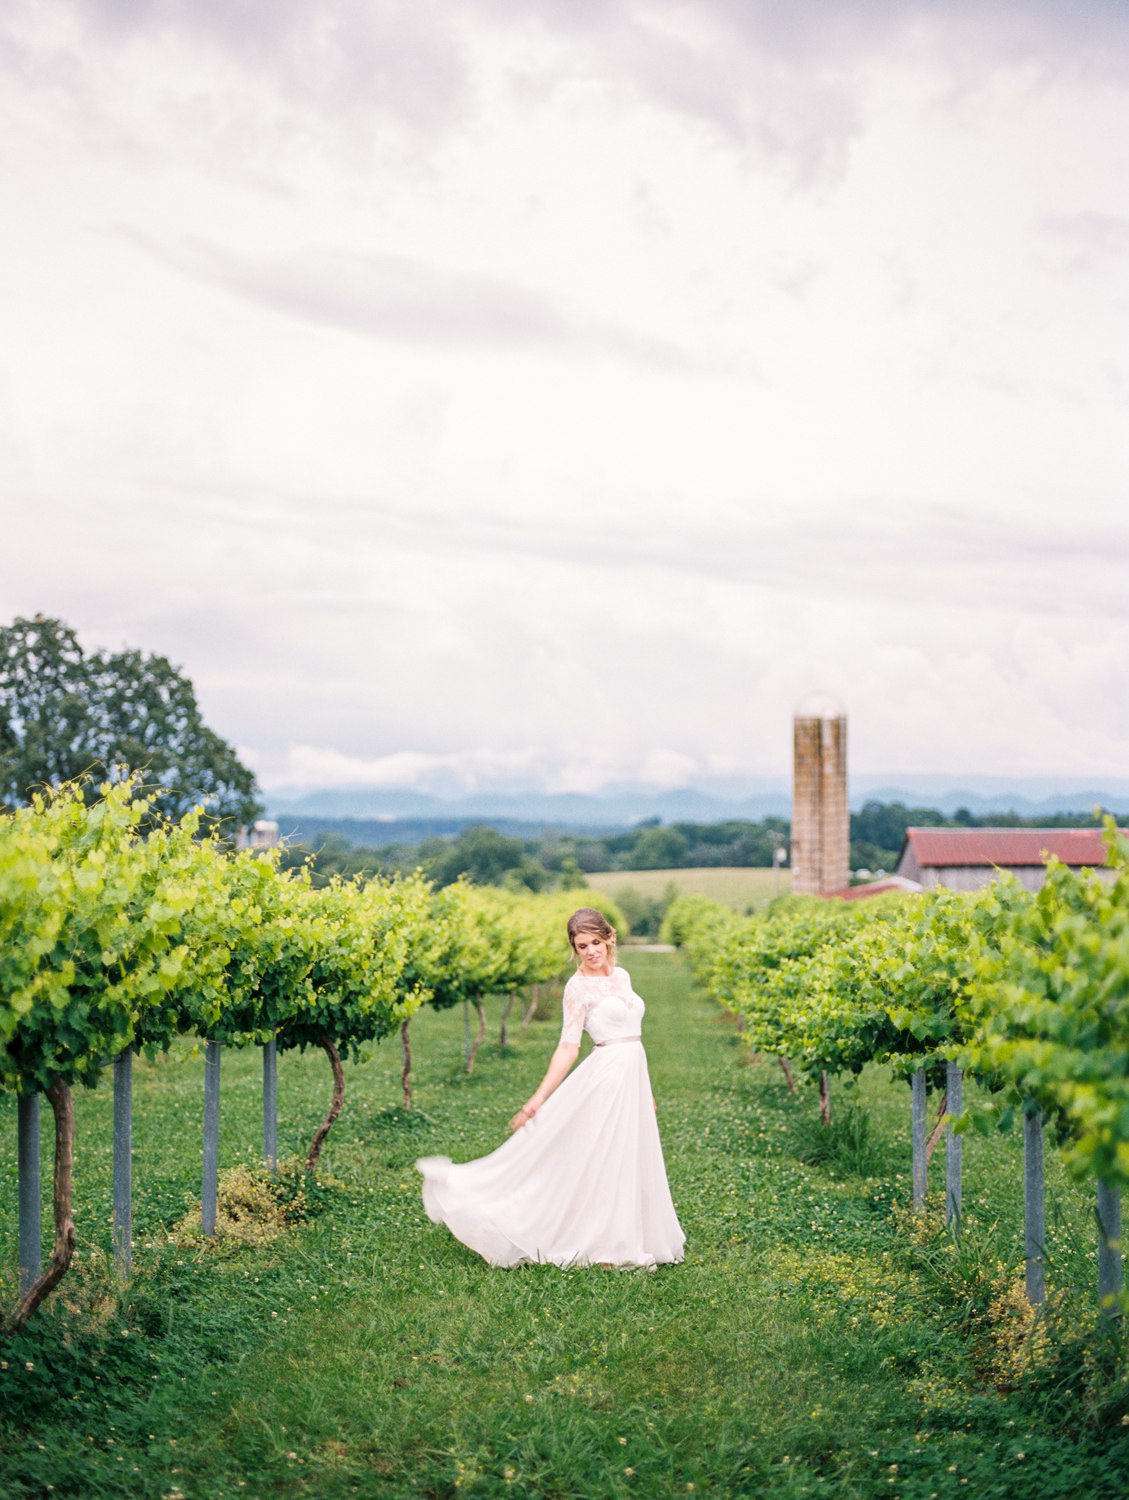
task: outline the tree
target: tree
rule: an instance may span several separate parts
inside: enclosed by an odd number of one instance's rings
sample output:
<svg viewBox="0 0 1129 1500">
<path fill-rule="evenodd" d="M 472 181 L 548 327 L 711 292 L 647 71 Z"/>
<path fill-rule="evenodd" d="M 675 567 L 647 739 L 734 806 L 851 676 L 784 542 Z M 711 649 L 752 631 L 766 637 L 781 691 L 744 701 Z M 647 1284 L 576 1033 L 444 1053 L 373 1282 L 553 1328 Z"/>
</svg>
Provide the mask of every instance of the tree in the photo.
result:
<svg viewBox="0 0 1129 1500">
<path fill-rule="evenodd" d="M 943 826 L 949 821 L 939 810 L 922 807 L 908 807 L 900 802 L 886 803 L 870 800 L 865 803 L 860 811 L 850 815 L 851 862 L 853 867 L 893 867 L 904 840 L 907 828 L 911 826 Z"/>
<path fill-rule="evenodd" d="M 452 883 L 462 875 L 481 885 L 501 884 L 509 870 L 523 870 L 526 853 L 522 840 L 503 835 L 485 825 L 471 825 L 453 842 L 442 841 L 432 856 L 430 843 L 421 850 L 425 867 L 435 884 L 442 887 Z"/>
<path fill-rule="evenodd" d="M 84 653 L 73 630 L 59 620 L 38 615 L 0 628 L 0 803 L 9 807 L 24 804 L 35 786 L 54 786 L 92 772 L 94 781 L 142 770 L 148 783 L 166 789 L 162 811 L 175 820 L 197 803 L 206 802 L 209 817 L 248 824 L 261 813 L 254 776 L 239 760 L 234 749 L 203 722 L 192 683 L 164 657 L 133 650 Z"/>
<path fill-rule="evenodd" d="M 89 675 L 84 657 L 73 631 L 58 621 L 47 621 L 38 615 L 34 621 L 17 618 L 10 627 L 0 628 L 0 797 L 7 806 L 26 803 L 30 789 L 36 785 L 55 785 L 79 779 L 95 759 L 92 718 L 89 709 Z"/>
<path fill-rule="evenodd" d="M 685 836 L 675 828 L 665 827 L 647 827 L 635 841 L 633 851 L 635 869 L 664 869 L 678 867 L 686 852 L 687 844 Z"/>
</svg>

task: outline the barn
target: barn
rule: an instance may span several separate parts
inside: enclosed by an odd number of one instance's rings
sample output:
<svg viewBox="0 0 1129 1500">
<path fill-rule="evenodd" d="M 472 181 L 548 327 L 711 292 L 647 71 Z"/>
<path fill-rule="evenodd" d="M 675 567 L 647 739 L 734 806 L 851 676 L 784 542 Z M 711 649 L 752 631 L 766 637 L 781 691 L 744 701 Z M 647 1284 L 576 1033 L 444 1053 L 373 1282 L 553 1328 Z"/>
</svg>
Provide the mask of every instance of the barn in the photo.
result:
<svg viewBox="0 0 1129 1500">
<path fill-rule="evenodd" d="M 913 827 L 908 829 L 896 866 L 897 875 L 922 887 L 941 886 L 954 890 L 972 890 L 991 882 L 1002 870 L 1012 873 L 1028 890 L 1038 890 L 1045 880 L 1045 859 L 1052 855 L 1071 868 L 1100 868 L 1106 864 L 1107 852 L 1101 829 L 953 828 Z"/>
</svg>

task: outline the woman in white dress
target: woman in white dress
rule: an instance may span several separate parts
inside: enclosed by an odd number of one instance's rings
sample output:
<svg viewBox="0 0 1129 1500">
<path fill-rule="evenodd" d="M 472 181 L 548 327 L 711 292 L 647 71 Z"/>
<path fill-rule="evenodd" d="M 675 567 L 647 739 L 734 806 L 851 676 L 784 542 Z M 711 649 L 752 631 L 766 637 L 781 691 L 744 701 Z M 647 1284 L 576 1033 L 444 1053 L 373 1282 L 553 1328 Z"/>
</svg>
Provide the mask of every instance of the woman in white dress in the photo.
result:
<svg viewBox="0 0 1129 1500">
<path fill-rule="evenodd" d="M 492 1264 L 503 1267 L 540 1262 L 564 1266 L 650 1267 L 682 1260 L 685 1239 L 670 1196 L 641 1034 L 644 1003 L 633 991 L 628 973 L 615 965 L 615 931 L 599 911 L 583 907 L 568 920 L 568 936 L 578 966 L 565 987 L 562 1035 L 542 1082 L 510 1122 L 511 1138 L 487 1157 L 457 1165 L 445 1157 L 426 1157 L 415 1163 L 423 1175 L 423 1200 L 428 1215 Z M 596 1044 L 584 1062 L 572 1072 L 585 1028 Z"/>
</svg>

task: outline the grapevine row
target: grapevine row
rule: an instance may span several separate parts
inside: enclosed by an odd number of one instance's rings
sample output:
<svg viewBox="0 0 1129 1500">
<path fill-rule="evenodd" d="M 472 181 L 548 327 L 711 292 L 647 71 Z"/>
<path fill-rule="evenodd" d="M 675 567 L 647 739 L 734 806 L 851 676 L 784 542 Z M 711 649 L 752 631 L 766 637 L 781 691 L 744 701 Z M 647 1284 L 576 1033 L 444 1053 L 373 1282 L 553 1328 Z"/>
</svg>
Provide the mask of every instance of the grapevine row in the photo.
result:
<svg viewBox="0 0 1129 1500">
<path fill-rule="evenodd" d="M 885 1064 L 914 1083 L 915 1203 L 924 1201 L 926 1086 L 935 1086 L 950 1107 L 950 1126 L 984 1125 L 1010 1111 L 1023 1114 L 1029 1158 L 1040 1153 L 1043 1123 L 1054 1132 L 1074 1177 L 1096 1182 L 1102 1231 L 1103 1293 L 1108 1303 L 1118 1284 L 1119 1192 L 1129 1184 L 1129 862 L 1110 823 L 1110 865 L 1104 873 L 1070 870 L 1052 859 L 1042 888 L 1033 894 L 1009 876 L 968 894 L 936 889 L 917 896 L 888 896 L 862 904 L 789 899 L 764 918 L 740 918 L 699 897 L 682 897 L 668 912 L 665 936 L 682 946 L 711 995 L 736 1018 L 753 1050 L 775 1056 L 818 1083 L 824 1118 L 829 1119 L 831 1077 L 858 1074 L 870 1062 Z M 1041 1202 L 1029 1201 L 1029 1292 L 1041 1299 Z M 955 1096 L 966 1071 L 983 1086 L 981 1103 L 962 1114 Z M 959 1176 L 948 1194 L 950 1215 L 959 1211 Z M 1029 1181 L 1028 1199 L 1038 1199 L 1041 1191 Z"/>
<path fill-rule="evenodd" d="M 270 855 L 229 851 L 214 835 L 202 836 L 198 812 L 174 822 L 161 821 L 158 804 L 133 779 L 104 786 L 91 806 L 76 785 L 37 797 L 30 806 L 0 818 L 0 1088 L 18 1094 L 22 1121 L 32 1100 L 43 1093 L 52 1105 L 55 1124 L 55 1249 L 44 1272 L 25 1286 L 12 1322 L 23 1323 L 66 1272 L 75 1248 L 69 1189 L 75 1132 L 71 1088 L 96 1085 L 110 1060 L 127 1061 L 137 1049 L 156 1055 L 186 1033 L 206 1042 L 209 1109 L 216 1109 L 220 1046 L 263 1045 L 272 1066 L 275 1053 L 316 1046 L 326 1052 L 334 1078 L 331 1108 L 310 1145 L 307 1166 L 311 1170 L 344 1097 L 341 1058 L 356 1057 L 398 1028 L 403 1041 L 405 1103 L 410 1103 L 408 1025 L 419 1006 L 482 1005 L 483 996 L 516 992 L 555 976 L 567 956 L 561 933 L 575 899 L 569 894 L 535 897 L 458 885 L 436 892 L 423 877 L 334 882 L 316 889 L 307 870 L 281 871 Z"/>
</svg>

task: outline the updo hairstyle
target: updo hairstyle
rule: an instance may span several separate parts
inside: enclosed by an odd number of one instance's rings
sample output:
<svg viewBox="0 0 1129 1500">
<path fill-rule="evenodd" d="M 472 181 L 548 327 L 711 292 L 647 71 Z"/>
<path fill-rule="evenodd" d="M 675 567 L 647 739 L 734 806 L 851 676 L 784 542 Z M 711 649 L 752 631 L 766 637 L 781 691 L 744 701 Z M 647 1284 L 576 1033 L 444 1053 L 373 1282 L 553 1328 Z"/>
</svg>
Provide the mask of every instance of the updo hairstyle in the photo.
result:
<svg viewBox="0 0 1129 1500">
<path fill-rule="evenodd" d="M 568 921 L 567 930 L 570 945 L 575 956 L 575 944 L 577 936 L 582 932 L 594 934 L 608 945 L 610 957 L 614 963 L 616 944 L 616 932 L 601 912 L 593 908 L 583 907 L 574 912 Z"/>
</svg>

